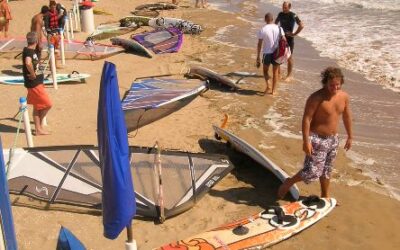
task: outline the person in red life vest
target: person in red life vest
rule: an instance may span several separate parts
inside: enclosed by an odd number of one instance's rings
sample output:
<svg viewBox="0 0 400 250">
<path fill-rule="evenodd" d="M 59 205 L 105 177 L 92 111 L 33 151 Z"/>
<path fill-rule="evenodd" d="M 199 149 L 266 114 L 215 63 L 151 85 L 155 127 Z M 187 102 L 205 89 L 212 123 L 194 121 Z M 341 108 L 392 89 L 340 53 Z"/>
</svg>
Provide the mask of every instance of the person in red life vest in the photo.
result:
<svg viewBox="0 0 400 250">
<path fill-rule="evenodd" d="M 46 30 L 47 35 L 47 39 L 49 46 L 51 43 L 54 47 L 56 56 L 57 59 L 59 56 L 59 51 L 61 38 L 60 35 L 59 18 L 59 14 L 56 7 L 57 7 L 56 1 L 50 1 L 50 5 L 49 6 L 50 10 L 44 17 L 45 28 Z M 60 69 L 60 67 L 56 59 L 56 67 Z"/>
</svg>

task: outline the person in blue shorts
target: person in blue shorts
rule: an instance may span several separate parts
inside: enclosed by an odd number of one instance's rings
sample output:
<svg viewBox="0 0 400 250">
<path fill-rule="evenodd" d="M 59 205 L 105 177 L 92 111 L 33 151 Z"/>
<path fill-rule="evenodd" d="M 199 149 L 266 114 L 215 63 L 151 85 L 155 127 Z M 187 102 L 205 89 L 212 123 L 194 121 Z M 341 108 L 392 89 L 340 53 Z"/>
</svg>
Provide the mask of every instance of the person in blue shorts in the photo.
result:
<svg viewBox="0 0 400 250">
<path fill-rule="evenodd" d="M 273 95 L 275 91 L 277 80 L 279 65 L 273 59 L 273 53 L 278 46 L 278 42 L 280 34 L 279 27 L 273 23 L 273 16 L 270 12 L 265 15 L 265 20 L 266 24 L 258 31 L 257 36 L 258 39 L 257 50 L 256 66 L 260 68 L 261 62 L 261 48 L 262 51 L 263 72 L 266 84 L 266 88 L 264 94 L 269 93 Z M 272 64 L 273 70 L 272 84 L 272 88 L 270 88 L 269 83 L 269 70 L 270 64 Z M 282 29 L 280 33 L 283 33 Z"/>
</svg>

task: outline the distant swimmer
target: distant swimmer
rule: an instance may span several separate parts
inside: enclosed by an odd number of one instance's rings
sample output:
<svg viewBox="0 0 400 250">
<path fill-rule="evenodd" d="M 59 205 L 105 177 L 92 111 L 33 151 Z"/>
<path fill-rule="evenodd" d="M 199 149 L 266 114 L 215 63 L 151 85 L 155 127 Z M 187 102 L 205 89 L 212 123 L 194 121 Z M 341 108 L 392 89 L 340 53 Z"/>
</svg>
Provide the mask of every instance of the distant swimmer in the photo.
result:
<svg viewBox="0 0 400 250">
<path fill-rule="evenodd" d="M 278 46 L 277 42 L 280 35 L 279 29 L 281 29 L 278 25 L 273 23 L 273 16 L 270 12 L 265 15 L 265 20 L 266 24 L 258 31 L 257 36 L 258 40 L 257 49 L 257 53 L 256 64 L 259 68 L 261 64 L 261 48 L 262 50 L 262 57 L 263 71 L 264 77 L 266 84 L 266 88 L 264 94 L 269 93 L 273 95 L 275 91 L 278 75 L 279 64 L 276 63 L 273 58 L 273 53 Z M 270 88 L 269 81 L 269 70 L 270 64 L 272 64 L 273 70 L 272 84 L 272 88 Z M 283 30 L 281 30 L 282 34 Z"/>
<path fill-rule="evenodd" d="M 338 131 L 339 120 L 341 116 L 347 133 L 347 139 L 343 149 L 347 150 L 351 149 L 353 136 L 352 131 L 352 118 L 349 101 L 349 95 L 341 89 L 344 82 L 344 76 L 339 68 L 327 67 L 321 74 L 323 88 L 311 94 L 306 103 L 302 123 L 303 145 L 303 150 L 306 154 L 303 167 L 297 174 L 290 178 L 287 178 L 279 188 L 277 198 L 282 200 L 292 185 L 303 180 L 306 184 L 319 179 L 321 188 L 321 197 L 329 198 L 329 191 L 330 177 L 332 170 L 334 161 L 336 157 L 339 144 Z"/>
<path fill-rule="evenodd" d="M 290 47 L 291 51 L 291 55 L 288 60 L 287 73 L 287 75 L 285 79 L 286 81 L 290 81 L 292 79 L 292 75 L 293 65 L 294 64 L 293 59 L 294 41 L 294 37 L 301 32 L 304 27 L 303 23 L 295 13 L 290 11 L 291 7 L 291 3 L 284 1 L 282 7 L 282 12 L 279 13 L 275 21 L 275 23 L 280 25 L 283 29 L 285 33 L 286 39 Z M 295 24 L 299 25 L 298 26 L 298 27 L 294 33 L 293 32 Z"/>
</svg>

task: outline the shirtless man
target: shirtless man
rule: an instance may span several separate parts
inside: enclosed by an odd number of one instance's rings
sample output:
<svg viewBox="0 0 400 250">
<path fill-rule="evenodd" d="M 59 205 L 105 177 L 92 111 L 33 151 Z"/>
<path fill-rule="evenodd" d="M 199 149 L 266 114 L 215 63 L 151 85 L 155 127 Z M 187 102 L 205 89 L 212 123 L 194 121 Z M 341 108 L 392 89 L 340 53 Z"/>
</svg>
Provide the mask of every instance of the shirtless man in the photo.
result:
<svg viewBox="0 0 400 250">
<path fill-rule="evenodd" d="M 43 44 L 42 44 L 44 33 L 43 29 L 44 25 L 44 21 L 43 19 L 45 15 L 49 12 L 49 7 L 47 6 L 42 6 L 41 11 L 41 12 L 37 14 L 32 18 L 31 23 L 31 32 L 36 32 L 37 36 L 38 36 L 37 53 L 39 60 L 41 59 L 41 52 L 43 48 Z"/>
<path fill-rule="evenodd" d="M 332 170 L 332 165 L 336 156 L 339 142 L 337 134 L 340 116 L 342 116 L 347 135 L 347 140 L 344 147 L 346 151 L 350 149 L 352 145 L 352 118 L 349 103 L 349 95 L 341 89 L 344 79 L 342 72 L 339 68 L 327 67 L 321 74 L 323 87 L 319 90 L 313 93 L 307 100 L 304 112 L 302 124 L 303 142 L 303 150 L 306 154 L 304 162 L 304 166 L 297 174 L 290 178 L 287 178 L 279 188 L 277 196 L 281 200 L 286 194 L 292 185 L 303 180 L 306 184 L 319 179 L 321 188 L 321 197 L 329 197 L 330 174 Z"/>
</svg>

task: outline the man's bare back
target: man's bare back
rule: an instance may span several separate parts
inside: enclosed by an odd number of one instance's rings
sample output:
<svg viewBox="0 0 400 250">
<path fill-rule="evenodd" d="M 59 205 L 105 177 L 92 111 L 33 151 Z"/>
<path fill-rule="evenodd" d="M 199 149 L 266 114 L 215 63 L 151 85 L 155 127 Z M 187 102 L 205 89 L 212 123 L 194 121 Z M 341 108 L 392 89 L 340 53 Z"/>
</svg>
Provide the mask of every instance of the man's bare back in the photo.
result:
<svg viewBox="0 0 400 250">
<path fill-rule="evenodd" d="M 41 41 L 43 30 L 42 32 L 44 26 L 43 19 L 43 14 L 39 13 L 34 16 L 31 21 L 31 30 L 32 32 L 36 32 L 40 39 L 38 40 Z"/>
</svg>

